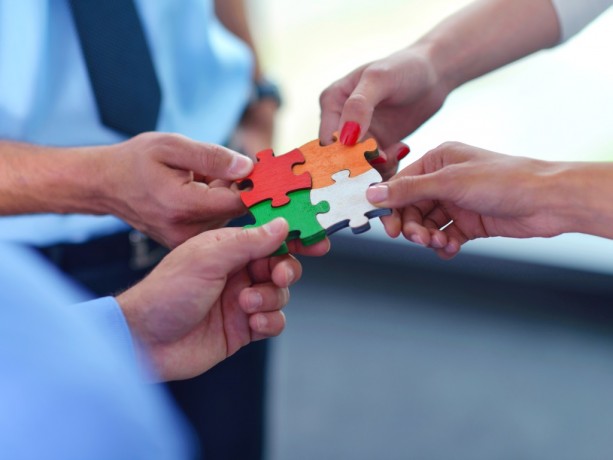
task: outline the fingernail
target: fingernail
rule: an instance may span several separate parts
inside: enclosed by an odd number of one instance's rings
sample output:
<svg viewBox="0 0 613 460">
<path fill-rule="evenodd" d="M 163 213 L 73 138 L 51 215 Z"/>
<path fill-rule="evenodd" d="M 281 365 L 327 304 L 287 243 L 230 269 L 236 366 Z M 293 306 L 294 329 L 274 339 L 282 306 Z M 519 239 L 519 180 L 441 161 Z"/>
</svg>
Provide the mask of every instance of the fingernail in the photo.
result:
<svg viewBox="0 0 613 460">
<path fill-rule="evenodd" d="M 289 269 L 288 268 L 287 275 L 288 280 L 287 278 L 288 285 L 291 285 L 293 282 L 295 278 L 295 274 L 293 270 Z"/>
<path fill-rule="evenodd" d="M 420 235 L 416 235 L 418 234 L 414 234 L 410 236 L 410 240 L 413 242 L 422 246 L 424 246 L 424 242 Z"/>
<path fill-rule="evenodd" d="M 257 316 L 257 320 L 258 328 L 260 331 L 265 330 L 268 324 L 268 320 L 266 316 L 262 314 L 260 314 Z"/>
<path fill-rule="evenodd" d="M 399 151 L 397 156 L 397 160 L 399 161 L 406 157 L 410 152 L 410 148 L 408 146 L 404 145 L 399 149 Z"/>
<path fill-rule="evenodd" d="M 361 132 L 359 124 L 355 122 L 350 122 L 345 123 L 341 131 L 340 142 L 345 145 L 355 145 L 358 140 L 360 136 L 360 132 Z"/>
<path fill-rule="evenodd" d="M 287 225 L 284 218 L 276 218 L 268 223 L 263 226 L 263 227 L 269 234 L 273 235 L 277 235 L 285 232 Z"/>
<path fill-rule="evenodd" d="M 243 177 L 247 176 L 251 171 L 253 167 L 253 163 L 251 159 L 242 155 L 234 155 L 233 161 L 229 169 L 229 173 L 234 176 Z"/>
<path fill-rule="evenodd" d="M 386 159 L 380 156 L 374 159 L 375 160 L 370 161 L 370 164 L 375 165 L 380 164 L 384 164 L 386 163 Z"/>
<path fill-rule="evenodd" d="M 367 198 L 370 202 L 375 203 L 381 202 L 387 199 L 389 190 L 387 185 L 375 185 L 368 188 L 366 194 Z"/>
<path fill-rule="evenodd" d="M 259 292 L 255 291 L 250 291 L 247 296 L 247 300 L 249 311 L 255 311 L 260 307 L 262 306 L 263 302 L 263 298 L 261 294 Z"/>
</svg>

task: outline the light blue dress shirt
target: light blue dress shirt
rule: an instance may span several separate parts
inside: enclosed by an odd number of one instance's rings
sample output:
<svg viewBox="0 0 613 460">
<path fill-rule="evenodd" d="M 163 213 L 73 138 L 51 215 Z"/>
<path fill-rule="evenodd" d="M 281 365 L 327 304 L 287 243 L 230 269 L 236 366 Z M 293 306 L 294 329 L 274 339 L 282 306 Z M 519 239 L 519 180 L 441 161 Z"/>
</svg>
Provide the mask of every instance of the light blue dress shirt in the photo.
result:
<svg viewBox="0 0 613 460">
<path fill-rule="evenodd" d="M 0 243 L 0 403 L 0 457 L 8 459 L 59 459 L 63 460 L 180 459 L 192 458 L 194 447 L 191 429 L 177 412 L 161 386 L 145 384 L 138 369 L 128 328 L 116 302 L 111 297 L 74 305 L 84 297 L 58 273 L 29 249 Z"/>
<path fill-rule="evenodd" d="M 0 138 L 47 145 L 66 146 L 106 144 L 122 141 L 123 137 L 100 123 L 94 97 L 67 0 L 0 0 Z M 221 25 L 215 16 L 213 2 L 209 0 L 135 0 L 143 23 L 162 90 L 162 103 L 157 127 L 158 131 L 177 132 L 198 140 L 220 144 L 228 140 L 239 120 L 250 94 L 253 60 L 249 48 Z M 80 242 L 128 228 L 126 224 L 111 216 L 49 215 L 0 217 L 0 240 L 14 241 L 43 246 L 61 242 Z"/>
</svg>

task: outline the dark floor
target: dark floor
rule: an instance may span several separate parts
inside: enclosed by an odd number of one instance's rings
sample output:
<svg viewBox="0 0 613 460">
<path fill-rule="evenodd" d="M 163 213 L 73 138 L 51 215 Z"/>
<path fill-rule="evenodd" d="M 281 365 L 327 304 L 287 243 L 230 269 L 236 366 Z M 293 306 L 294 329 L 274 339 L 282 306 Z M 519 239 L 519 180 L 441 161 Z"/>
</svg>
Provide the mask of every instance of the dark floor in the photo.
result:
<svg viewBox="0 0 613 460">
<path fill-rule="evenodd" d="M 275 341 L 270 405 L 271 409 L 269 453 L 270 460 L 333 459 L 452 459 L 456 460 L 529 459 L 613 459 L 613 277 L 463 255 L 450 262 L 439 261 L 428 252 L 411 246 L 361 244 L 364 239 L 336 236 L 334 253 L 325 258 L 305 261 L 305 276 L 292 292 L 286 332 Z"/>
</svg>

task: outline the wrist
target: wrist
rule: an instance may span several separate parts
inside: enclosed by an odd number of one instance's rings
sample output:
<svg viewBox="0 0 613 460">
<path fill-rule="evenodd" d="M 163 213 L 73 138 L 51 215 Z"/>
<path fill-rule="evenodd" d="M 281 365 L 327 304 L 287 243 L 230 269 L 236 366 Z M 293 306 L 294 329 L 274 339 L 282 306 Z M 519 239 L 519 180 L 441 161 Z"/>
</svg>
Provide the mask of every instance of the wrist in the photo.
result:
<svg viewBox="0 0 613 460">
<path fill-rule="evenodd" d="M 253 83 L 252 90 L 250 98 L 249 105 L 257 104 L 261 102 L 268 101 L 273 103 L 278 109 L 282 104 L 282 98 L 279 86 L 272 80 L 264 76 L 259 76 Z"/>
<path fill-rule="evenodd" d="M 558 197 L 555 203 L 554 211 L 561 219 L 561 226 L 564 232 L 582 233 L 613 238 L 613 203 L 608 199 L 610 187 L 613 182 L 613 164 L 604 163 L 561 162 L 557 164 L 557 170 L 551 181 L 556 183 L 552 188 L 552 193 Z"/>
</svg>

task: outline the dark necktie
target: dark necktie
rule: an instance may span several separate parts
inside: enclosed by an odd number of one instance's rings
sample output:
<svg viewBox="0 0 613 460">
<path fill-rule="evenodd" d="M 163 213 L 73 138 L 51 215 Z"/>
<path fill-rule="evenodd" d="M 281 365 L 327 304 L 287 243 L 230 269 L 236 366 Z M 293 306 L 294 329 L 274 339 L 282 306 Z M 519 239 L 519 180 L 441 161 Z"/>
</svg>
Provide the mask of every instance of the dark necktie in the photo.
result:
<svg viewBox="0 0 613 460">
<path fill-rule="evenodd" d="M 116 130 L 131 135 L 155 129 L 161 101 L 161 91 L 139 17 L 133 0 L 69 0 L 72 12 L 102 123 Z"/>
</svg>

